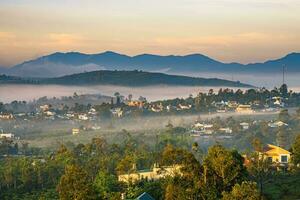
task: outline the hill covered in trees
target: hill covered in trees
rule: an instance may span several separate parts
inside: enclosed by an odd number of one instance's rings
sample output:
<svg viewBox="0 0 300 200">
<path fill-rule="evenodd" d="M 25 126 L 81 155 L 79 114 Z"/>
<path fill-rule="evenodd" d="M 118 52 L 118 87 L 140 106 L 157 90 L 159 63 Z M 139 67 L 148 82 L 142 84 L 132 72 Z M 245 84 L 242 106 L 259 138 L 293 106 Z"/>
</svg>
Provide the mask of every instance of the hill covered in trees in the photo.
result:
<svg viewBox="0 0 300 200">
<path fill-rule="evenodd" d="M 216 86 L 239 87 L 253 87 L 243 83 L 214 78 L 200 78 L 184 76 L 173 75 L 169 75 L 161 73 L 153 73 L 134 70 L 135 71 L 111 71 L 102 70 L 98 71 L 88 72 L 76 74 L 55 78 L 22 78 L 4 75 L 0 76 L 0 83 L 6 83 L 43 84 L 75 85 L 108 85 L 131 86 L 135 87 L 140 86 L 165 85 L 186 86 Z"/>
</svg>

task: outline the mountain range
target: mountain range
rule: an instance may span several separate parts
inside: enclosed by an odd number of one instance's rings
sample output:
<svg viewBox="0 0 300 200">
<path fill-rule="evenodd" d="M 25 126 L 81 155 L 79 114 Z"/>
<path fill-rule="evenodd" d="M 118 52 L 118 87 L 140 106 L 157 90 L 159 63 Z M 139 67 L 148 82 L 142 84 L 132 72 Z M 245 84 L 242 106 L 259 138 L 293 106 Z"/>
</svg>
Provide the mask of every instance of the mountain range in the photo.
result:
<svg viewBox="0 0 300 200">
<path fill-rule="evenodd" d="M 109 51 L 97 54 L 85 54 L 77 52 L 73 52 L 61 53 L 59 52 L 28 61 L 9 68 L 1 68 L 0 73 L 8 75 L 24 77 L 57 77 L 77 73 L 101 70 L 140 70 L 152 72 L 162 72 L 174 74 L 186 74 L 207 72 L 216 73 L 281 73 L 283 64 L 287 67 L 288 72 L 300 72 L 300 53 L 291 53 L 281 58 L 260 63 L 241 64 L 239 63 L 227 63 L 221 62 L 201 54 L 193 54 L 182 56 L 168 55 L 170 56 L 164 56 L 148 54 L 143 54 L 135 56 L 129 56 Z"/>
<path fill-rule="evenodd" d="M 133 87 L 148 86 L 160 85 L 179 86 L 214 86 L 237 87 L 253 87 L 253 86 L 241 83 L 238 81 L 231 81 L 213 78 L 208 79 L 206 78 L 199 78 L 184 76 L 174 75 L 170 75 L 162 73 L 154 73 L 135 70 L 133 71 L 118 71 L 116 70 L 112 71 L 102 70 L 98 71 L 88 72 L 70 75 L 54 78 L 28 78 L 3 75 L 0 75 L 0 84 L 35 84 L 33 85 L 42 84 L 71 85 L 108 85 L 129 86 Z"/>
</svg>

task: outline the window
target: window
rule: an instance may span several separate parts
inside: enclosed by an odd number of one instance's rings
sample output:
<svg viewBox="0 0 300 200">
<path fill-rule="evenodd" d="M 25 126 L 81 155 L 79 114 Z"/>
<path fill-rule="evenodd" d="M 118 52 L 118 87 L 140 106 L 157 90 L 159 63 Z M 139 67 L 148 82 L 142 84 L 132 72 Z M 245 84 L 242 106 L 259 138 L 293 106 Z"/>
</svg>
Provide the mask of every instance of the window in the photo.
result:
<svg viewBox="0 0 300 200">
<path fill-rule="evenodd" d="M 272 157 L 268 157 L 267 160 L 270 164 L 271 163 L 273 162 Z"/>
<path fill-rule="evenodd" d="M 288 162 L 288 158 L 287 155 L 281 155 L 281 162 L 283 163 L 287 163 Z"/>
</svg>

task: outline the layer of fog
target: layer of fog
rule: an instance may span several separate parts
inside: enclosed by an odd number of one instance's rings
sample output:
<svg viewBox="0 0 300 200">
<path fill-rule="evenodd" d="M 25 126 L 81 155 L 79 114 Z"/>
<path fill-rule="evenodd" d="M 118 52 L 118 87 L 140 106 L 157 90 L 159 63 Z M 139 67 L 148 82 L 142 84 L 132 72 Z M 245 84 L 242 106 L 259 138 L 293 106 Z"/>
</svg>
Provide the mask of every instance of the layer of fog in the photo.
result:
<svg viewBox="0 0 300 200">
<path fill-rule="evenodd" d="M 115 92 L 119 92 L 122 95 L 127 96 L 132 93 L 133 98 L 137 99 L 141 96 L 146 97 L 148 101 L 152 101 L 164 99 L 185 98 L 189 96 L 190 94 L 195 95 L 201 92 L 206 92 L 211 88 L 217 91 L 221 88 L 219 87 L 197 87 L 175 86 L 164 86 L 134 87 L 109 86 L 107 85 L 85 86 L 70 86 L 48 85 L 23 85 L 0 85 L 0 102 L 10 102 L 16 100 L 20 100 L 31 101 L 39 98 L 45 96 L 49 98 L 56 97 L 68 96 L 72 96 L 75 92 L 78 94 L 100 94 L 108 96 L 113 96 Z M 231 88 L 235 90 L 239 88 L 237 88 Z"/>
<path fill-rule="evenodd" d="M 256 120 L 271 120 L 277 117 L 278 113 L 274 112 L 270 113 L 256 113 L 247 115 L 243 115 L 235 113 L 222 113 L 212 114 L 190 115 L 185 115 L 177 116 L 179 115 L 165 116 L 148 117 L 128 118 L 116 119 L 109 121 L 105 121 L 99 120 L 91 123 L 102 128 L 99 130 L 86 132 L 82 131 L 80 135 L 74 136 L 71 133 L 71 128 L 89 125 L 85 122 L 73 121 L 35 121 L 18 123 L 19 129 L 18 131 L 13 129 L 10 131 L 15 133 L 20 136 L 22 141 L 29 142 L 30 146 L 49 148 L 56 148 L 62 143 L 71 142 L 76 144 L 81 143 L 88 143 L 93 137 L 103 137 L 112 143 L 117 143 L 123 141 L 123 130 L 127 130 L 132 134 L 136 136 L 140 136 L 147 139 L 145 140 L 148 142 L 154 141 L 156 135 L 158 135 L 165 131 L 165 128 L 168 123 L 172 123 L 175 126 L 191 127 L 192 124 L 197 120 L 205 121 L 218 116 L 224 119 L 231 116 L 239 119 L 240 120 L 247 120 L 251 119 Z M 0 122 L 0 126 L 4 128 L 12 128 L 10 123 Z"/>
<path fill-rule="evenodd" d="M 275 87 L 280 87 L 280 86 L 283 82 L 283 75 L 281 71 L 277 73 L 262 73 L 250 74 L 228 73 L 207 73 L 203 72 L 199 73 L 185 73 L 184 75 L 196 77 L 214 78 L 227 79 L 225 80 L 238 81 L 259 87 L 265 87 L 269 89 L 271 89 Z M 300 91 L 300 73 L 297 73 L 285 72 L 284 78 L 284 82 L 292 89 L 296 89 L 296 90 Z"/>
</svg>

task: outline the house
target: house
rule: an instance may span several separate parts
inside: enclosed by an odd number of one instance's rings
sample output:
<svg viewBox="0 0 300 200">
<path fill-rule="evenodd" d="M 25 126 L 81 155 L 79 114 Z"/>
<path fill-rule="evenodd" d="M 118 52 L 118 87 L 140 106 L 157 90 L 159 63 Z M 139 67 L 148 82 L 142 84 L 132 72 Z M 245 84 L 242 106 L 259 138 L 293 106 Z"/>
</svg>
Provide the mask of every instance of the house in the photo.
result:
<svg viewBox="0 0 300 200">
<path fill-rule="evenodd" d="M 97 112 L 95 108 L 91 108 L 88 112 L 89 115 L 97 115 Z"/>
<path fill-rule="evenodd" d="M 50 116 L 55 116 L 56 113 L 52 111 L 48 111 L 50 110 L 46 111 L 43 113 L 47 116 L 52 117 Z"/>
<path fill-rule="evenodd" d="M 251 105 L 240 105 L 236 108 L 236 112 L 241 113 L 249 114 L 254 112 L 251 107 Z"/>
<path fill-rule="evenodd" d="M 46 104 L 44 105 L 42 105 L 38 108 L 40 108 L 40 110 L 44 112 L 49 110 L 51 107 L 50 105 Z"/>
<path fill-rule="evenodd" d="M 119 118 L 123 116 L 123 112 L 122 108 L 113 108 L 115 109 L 111 109 L 111 114 L 112 112 L 113 116 L 118 117 L 119 117 Z"/>
<path fill-rule="evenodd" d="M 83 120 L 84 121 L 89 120 L 89 116 L 88 118 L 87 114 L 79 114 L 78 117 L 79 120 Z"/>
<path fill-rule="evenodd" d="M 214 132 L 213 128 L 213 124 L 203 124 L 198 122 L 193 125 L 194 129 L 195 130 L 192 130 L 193 133 L 206 134 L 212 134 Z"/>
<path fill-rule="evenodd" d="M 241 124 L 240 122 L 240 127 L 241 125 L 243 130 L 248 130 L 250 125 L 248 125 L 250 124 L 246 122 L 242 122 Z"/>
<path fill-rule="evenodd" d="M 281 121 L 275 121 L 277 122 L 272 122 L 268 123 L 268 126 L 272 128 L 277 128 L 283 126 L 288 126 L 288 124 Z"/>
<path fill-rule="evenodd" d="M 14 134 L 10 133 L 1 133 L 0 136 L 0 138 L 10 138 L 10 139 L 14 138 Z"/>
<path fill-rule="evenodd" d="M 228 107 L 231 108 L 237 108 L 238 107 L 238 103 L 235 101 L 229 101 L 228 103 Z"/>
<path fill-rule="evenodd" d="M 179 104 L 177 110 L 187 110 L 191 108 L 193 106 L 189 105 L 185 105 Z"/>
<path fill-rule="evenodd" d="M 260 152 L 260 154 L 265 156 L 265 160 L 266 159 L 272 163 L 277 164 L 283 165 L 287 165 L 290 162 L 291 154 L 290 152 L 278 146 L 276 146 L 271 144 L 267 144 L 266 147 L 263 148 L 263 152 Z"/>
<path fill-rule="evenodd" d="M 224 128 L 220 128 L 219 131 L 227 134 L 231 134 L 232 133 L 232 129 L 228 127 Z"/>
<path fill-rule="evenodd" d="M 163 106 L 161 103 L 157 105 L 152 105 L 150 109 L 152 110 L 150 111 L 157 112 L 162 112 L 163 110 Z"/>
<path fill-rule="evenodd" d="M 80 132 L 79 128 L 73 128 L 72 131 L 72 135 L 78 135 Z"/>
<path fill-rule="evenodd" d="M 142 170 L 138 170 L 134 172 L 126 174 L 122 174 L 118 176 L 118 180 L 121 182 L 126 182 L 126 183 L 139 181 L 139 180 L 143 179 L 152 180 L 156 180 L 162 178 L 166 176 L 173 176 L 181 173 L 180 170 L 181 166 L 179 165 L 167 166 L 163 167 L 159 167 L 155 164 L 153 168 L 151 169 Z"/>
<path fill-rule="evenodd" d="M 14 116 L 10 113 L 1 113 L 0 115 L 0 119 L 5 120 L 9 120 L 14 118 Z"/>
<path fill-rule="evenodd" d="M 143 101 L 137 101 L 131 100 L 133 101 L 128 101 L 127 104 L 128 106 L 133 107 L 137 107 L 142 108 L 144 106 L 145 102 Z"/>
<path fill-rule="evenodd" d="M 143 193 L 134 200 L 155 200 L 152 196 L 145 192 Z"/>
<path fill-rule="evenodd" d="M 274 106 L 280 107 L 284 107 L 284 102 L 282 101 L 282 97 L 272 97 L 272 101 Z"/>
<path fill-rule="evenodd" d="M 194 124 L 194 127 L 198 129 L 200 129 L 204 127 L 204 124 L 202 124 L 198 122 Z"/>
</svg>

